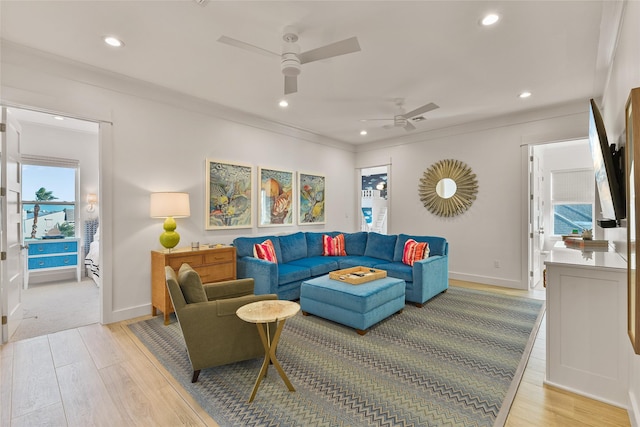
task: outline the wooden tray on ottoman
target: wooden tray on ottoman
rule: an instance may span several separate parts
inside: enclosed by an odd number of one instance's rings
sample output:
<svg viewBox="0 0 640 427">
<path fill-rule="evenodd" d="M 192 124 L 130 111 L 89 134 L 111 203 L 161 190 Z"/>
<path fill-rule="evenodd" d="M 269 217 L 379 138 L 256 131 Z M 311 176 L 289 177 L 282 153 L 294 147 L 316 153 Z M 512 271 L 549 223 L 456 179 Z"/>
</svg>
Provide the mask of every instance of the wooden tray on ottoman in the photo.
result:
<svg viewBox="0 0 640 427">
<path fill-rule="evenodd" d="M 335 280 L 356 285 L 379 279 L 385 278 L 388 273 L 384 270 L 360 266 L 334 271 L 329 273 L 329 278 Z"/>
</svg>

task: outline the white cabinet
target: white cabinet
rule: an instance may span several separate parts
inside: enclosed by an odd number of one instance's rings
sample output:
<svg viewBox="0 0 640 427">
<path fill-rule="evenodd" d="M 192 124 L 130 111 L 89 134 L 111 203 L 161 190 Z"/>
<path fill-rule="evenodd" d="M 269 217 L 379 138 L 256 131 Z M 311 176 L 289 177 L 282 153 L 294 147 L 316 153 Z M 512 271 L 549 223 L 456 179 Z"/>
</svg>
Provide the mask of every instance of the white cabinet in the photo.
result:
<svg viewBox="0 0 640 427">
<path fill-rule="evenodd" d="M 42 272 L 53 271 L 63 269 L 75 269 L 76 276 L 76 280 L 80 281 L 81 276 L 79 246 L 79 238 L 65 238 L 63 239 L 33 240 L 26 240 L 25 243 L 28 247 L 27 252 L 27 256 L 25 280 L 25 288 L 28 286 L 29 274 L 35 272 Z"/>
<path fill-rule="evenodd" d="M 584 253 L 580 251 L 556 246 L 545 262 L 547 270 L 547 347 L 546 384 L 564 389 L 621 407 L 628 407 L 628 362 L 631 348 L 627 334 L 627 273 L 625 260 L 613 251 Z"/>
</svg>

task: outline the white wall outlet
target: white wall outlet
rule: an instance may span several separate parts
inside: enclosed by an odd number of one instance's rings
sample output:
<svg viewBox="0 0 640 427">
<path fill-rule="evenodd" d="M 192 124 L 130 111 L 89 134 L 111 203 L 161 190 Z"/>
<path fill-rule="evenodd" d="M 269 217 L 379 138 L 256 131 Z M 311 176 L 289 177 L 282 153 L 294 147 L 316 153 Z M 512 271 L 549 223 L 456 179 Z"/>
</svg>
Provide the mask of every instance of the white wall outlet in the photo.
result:
<svg viewBox="0 0 640 427">
<path fill-rule="evenodd" d="M 500 261 L 498 260 L 494 260 L 494 268 L 500 268 Z"/>
</svg>

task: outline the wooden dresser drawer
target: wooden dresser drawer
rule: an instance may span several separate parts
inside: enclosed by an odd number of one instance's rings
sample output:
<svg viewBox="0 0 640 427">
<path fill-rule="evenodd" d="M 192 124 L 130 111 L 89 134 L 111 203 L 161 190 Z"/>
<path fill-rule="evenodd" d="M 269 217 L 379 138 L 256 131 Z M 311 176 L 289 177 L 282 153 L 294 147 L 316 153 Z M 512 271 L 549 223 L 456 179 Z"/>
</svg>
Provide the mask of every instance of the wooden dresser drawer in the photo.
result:
<svg viewBox="0 0 640 427">
<path fill-rule="evenodd" d="M 221 265 L 198 267 L 196 270 L 199 274 L 203 283 L 207 283 L 216 282 L 235 279 L 235 272 L 233 264 L 221 264 Z"/>
<path fill-rule="evenodd" d="M 173 269 L 177 271 L 183 263 L 187 263 L 193 268 L 203 265 L 203 258 L 202 254 L 194 253 L 194 254 L 175 256 L 171 256 L 168 260 L 168 265 L 172 267 Z"/>
<path fill-rule="evenodd" d="M 204 264 L 211 264 L 225 262 L 233 262 L 235 258 L 235 253 L 231 250 L 222 250 L 218 251 L 205 253 L 203 256 L 204 258 Z"/>
</svg>

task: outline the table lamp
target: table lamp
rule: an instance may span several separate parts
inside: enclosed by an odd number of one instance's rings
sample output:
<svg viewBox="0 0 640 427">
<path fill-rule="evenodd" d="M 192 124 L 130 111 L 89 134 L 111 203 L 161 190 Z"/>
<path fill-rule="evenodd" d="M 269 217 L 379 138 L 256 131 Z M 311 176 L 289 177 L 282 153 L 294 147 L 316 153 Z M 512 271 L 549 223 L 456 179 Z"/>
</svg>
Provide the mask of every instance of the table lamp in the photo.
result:
<svg viewBox="0 0 640 427">
<path fill-rule="evenodd" d="M 150 197 L 150 216 L 153 218 L 166 218 L 163 226 L 165 231 L 160 235 L 159 240 L 162 246 L 170 250 L 176 246 L 180 240 L 180 236 L 175 230 L 177 226 L 174 218 L 182 218 L 190 216 L 189 194 L 178 192 L 160 192 L 156 193 L 152 193 Z"/>
</svg>

